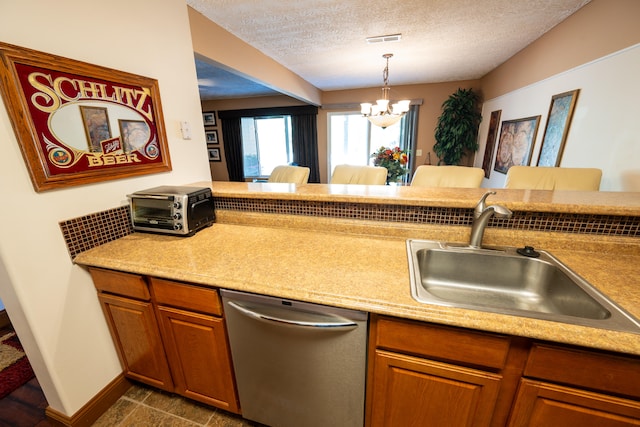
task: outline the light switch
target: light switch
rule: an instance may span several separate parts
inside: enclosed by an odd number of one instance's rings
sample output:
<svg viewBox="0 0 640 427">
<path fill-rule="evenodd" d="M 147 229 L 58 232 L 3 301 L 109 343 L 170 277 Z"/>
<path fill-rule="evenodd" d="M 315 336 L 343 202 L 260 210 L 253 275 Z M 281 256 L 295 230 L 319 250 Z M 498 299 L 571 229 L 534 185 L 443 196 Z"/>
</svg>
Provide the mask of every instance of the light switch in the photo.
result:
<svg viewBox="0 0 640 427">
<path fill-rule="evenodd" d="M 185 140 L 190 140 L 191 138 L 191 131 L 190 124 L 186 121 L 181 121 L 181 128 L 182 138 Z"/>
<path fill-rule="evenodd" d="M 422 151 L 421 149 L 417 149 L 416 152 L 416 156 L 422 156 Z"/>
</svg>

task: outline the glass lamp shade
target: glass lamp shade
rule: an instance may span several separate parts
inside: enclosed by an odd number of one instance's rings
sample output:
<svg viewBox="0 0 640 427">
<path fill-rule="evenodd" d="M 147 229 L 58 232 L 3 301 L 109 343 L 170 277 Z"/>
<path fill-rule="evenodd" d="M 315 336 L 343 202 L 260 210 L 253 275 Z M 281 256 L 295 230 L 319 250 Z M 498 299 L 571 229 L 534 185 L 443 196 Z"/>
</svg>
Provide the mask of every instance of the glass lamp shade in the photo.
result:
<svg viewBox="0 0 640 427">
<path fill-rule="evenodd" d="M 392 110 L 394 114 L 403 114 L 409 111 L 410 107 L 410 100 L 402 100 L 392 105 Z"/>
<path fill-rule="evenodd" d="M 384 129 L 385 128 L 394 124 L 401 120 L 404 114 L 384 114 L 380 115 L 375 115 L 367 116 L 367 118 L 371 123 Z"/>
<path fill-rule="evenodd" d="M 384 112 L 388 110 L 389 102 L 389 100 L 387 99 L 378 99 L 376 102 L 376 106 L 377 106 L 379 111 Z"/>
</svg>

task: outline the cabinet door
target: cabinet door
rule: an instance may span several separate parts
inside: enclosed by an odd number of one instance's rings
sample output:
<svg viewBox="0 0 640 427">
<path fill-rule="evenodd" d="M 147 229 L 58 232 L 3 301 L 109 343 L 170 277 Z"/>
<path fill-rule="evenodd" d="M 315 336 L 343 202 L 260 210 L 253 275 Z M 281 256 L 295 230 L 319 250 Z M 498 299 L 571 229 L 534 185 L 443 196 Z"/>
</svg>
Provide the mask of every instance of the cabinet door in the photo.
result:
<svg viewBox="0 0 640 427">
<path fill-rule="evenodd" d="M 477 370 L 389 352 L 377 350 L 375 354 L 374 376 L 371 426 L 397 426 L 402 427 L 445 426 L 450 427 L 489 426 L 499 390 L 501 376 Z"/>
<path fill-rule="evenodd" d="M 523 379 L 521 383 L 509 424 L 510 427 L 530 426 L 549 427 L 567 427 L 571 426 L 590 427 L 609 427 L 640 426 L 640 402 L 610 396 L 531 380 Z"/>
<path fill-rule="evenodd" d="M 108 294 L 100 293 L 99 298 L 126 376 L 165 390 L 172 391 L 173 385 L 157 322 L 151 302 L 139 301 Z"/>
<path fill-rule="evenodd" d="M 239 408 L 226 333 L 222 319 L 209 315 L 199 314 L 163 306 L 159 306 L 158 311 L 161 321 L 165 344 L 176 386 L 176 392 L 188 397 L 232 412 L 239 413 Z"/>
</svg>

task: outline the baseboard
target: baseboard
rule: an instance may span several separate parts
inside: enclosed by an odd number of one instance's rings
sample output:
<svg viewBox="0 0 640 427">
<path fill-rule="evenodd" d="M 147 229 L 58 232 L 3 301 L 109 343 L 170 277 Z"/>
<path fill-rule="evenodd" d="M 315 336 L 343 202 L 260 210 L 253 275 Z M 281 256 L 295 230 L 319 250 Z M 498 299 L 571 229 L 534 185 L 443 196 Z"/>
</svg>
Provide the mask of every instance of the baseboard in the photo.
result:
<svg viewBox="0 0 640 427">
<path fill-rule="evenodd" d="M 10 325 L 11 323 L 7 313 L 6 314 L 6 310 L 2 309 L 4 310 L 0 310 L 0 329 L 4 328 Z"/>
<path fill-rule="evenodd" d="M 132 383 L 121 374 L 112 381 L 77 412 L 71 417 L 65 415 L 49 407 L 47 407 L 45 412 L 49 422 L 56 427 L 89 427 L 105 412 L 131 387 Z"/>
</svg>

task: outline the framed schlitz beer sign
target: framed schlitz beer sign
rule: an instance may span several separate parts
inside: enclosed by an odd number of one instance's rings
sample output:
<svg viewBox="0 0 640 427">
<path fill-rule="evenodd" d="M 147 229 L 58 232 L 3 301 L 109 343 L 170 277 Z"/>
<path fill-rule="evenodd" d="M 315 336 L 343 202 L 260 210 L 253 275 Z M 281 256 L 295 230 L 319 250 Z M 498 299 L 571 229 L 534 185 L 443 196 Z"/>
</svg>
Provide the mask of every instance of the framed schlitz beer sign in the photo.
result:
<svg viewBox="0 0 640 427">
<path fill-rule="evenodd" d="M 35 190 L 40 191 L 171 170 L 171 166 L 162 113 L 158 84 L 156 80 L 7 44 L 0 43 L 0 89 Z"/>
</svg>

